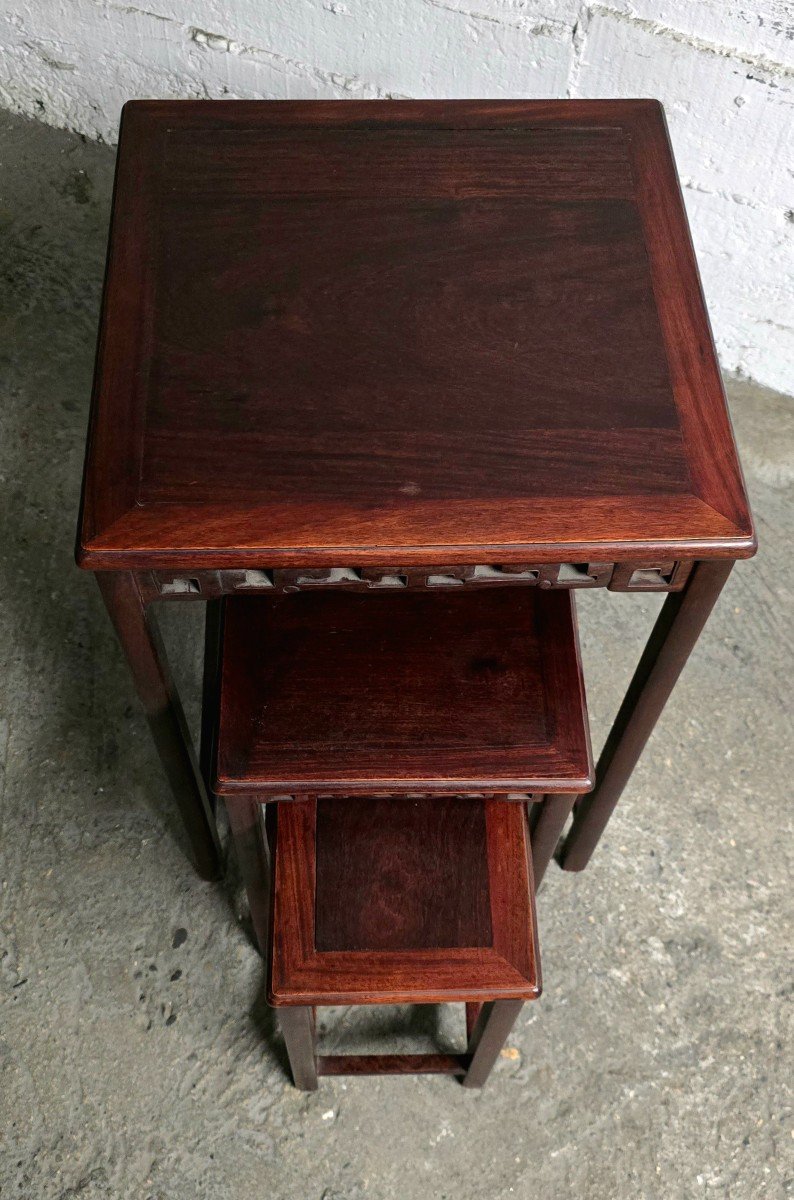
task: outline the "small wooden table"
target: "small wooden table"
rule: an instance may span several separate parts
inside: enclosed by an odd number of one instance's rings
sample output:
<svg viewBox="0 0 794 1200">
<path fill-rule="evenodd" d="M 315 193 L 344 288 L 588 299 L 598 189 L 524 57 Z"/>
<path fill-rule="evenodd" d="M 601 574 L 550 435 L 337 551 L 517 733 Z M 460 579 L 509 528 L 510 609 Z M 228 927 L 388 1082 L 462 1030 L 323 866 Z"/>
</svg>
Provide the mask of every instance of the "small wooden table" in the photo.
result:
<svg viewBox="0 0 794 1200">
<path fill-rule="evenodd" d="M 257 941 L 267 965 L 268 1003 L 277 1009 L 296 1087 L 315 1088 L 318 1074 L 453 1073 L 469 1087 L 483 1085 L 522 1006 L 541 993 L 535 893 L 553 838 L 534 835 L 556 823 L 561 801 L 592 788 L 592 756 L 572 592 L 533 587 L 408 589 L 390 585 L 365 593 L 342 589 L 224 599 L 214 790 L 223 795 Z M 317 1052 L 316 1006 L 443 1003 L 464 1002 L 468 1035 L 464 1054 L 331 1056 Z"/>
<path fill-rule="evenodd" d="M 150 606 L 161 599 L 213 602 L 225 593 L 340 588 L 592 587 L 669 593 L 598 764 L 596 790 L 580 800 L 559 861 L 568 870 L 584 867 L 736 558 L 752 556 L 756 543 L 661 107 L 653 101 L 142 102 L 124 108 L 77 556 L 80 565 L 96 572 L 184 818 L 199 871 L 209 879 L 219 871 L 213 803 L 189 740 Z"/>
</svg>

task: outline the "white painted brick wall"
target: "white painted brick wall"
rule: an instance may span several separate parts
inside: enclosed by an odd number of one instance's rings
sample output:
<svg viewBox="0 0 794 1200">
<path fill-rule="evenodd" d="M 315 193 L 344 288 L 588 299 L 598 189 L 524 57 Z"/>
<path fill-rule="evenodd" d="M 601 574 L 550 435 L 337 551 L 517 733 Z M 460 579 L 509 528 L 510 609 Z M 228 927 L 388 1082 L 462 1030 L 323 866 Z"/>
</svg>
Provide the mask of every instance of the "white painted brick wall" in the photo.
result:
<svg viewBox="0 0 794 1200">
<path fill-rule="evenodd" d="M 794 395 L 794 200 L 792 147 L 794 124 L 794 0 L 609 0 L 608 4 L 579 0 L 225 0 L 0 0 L 0 106 L 113 142 L 122 103 L 130 97 L 259 97 L 266 98 L 655 96 L 666 106 L 722 365 Z"/>
</svg>

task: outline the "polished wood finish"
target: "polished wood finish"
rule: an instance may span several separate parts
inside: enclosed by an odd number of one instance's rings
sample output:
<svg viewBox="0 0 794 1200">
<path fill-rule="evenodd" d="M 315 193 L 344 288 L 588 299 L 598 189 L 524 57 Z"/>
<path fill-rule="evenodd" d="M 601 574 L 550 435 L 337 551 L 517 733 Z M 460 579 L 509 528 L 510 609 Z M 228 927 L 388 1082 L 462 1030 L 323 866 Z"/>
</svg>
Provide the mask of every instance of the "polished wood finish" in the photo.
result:
<svg viewBox="0 0 794 1200">
<path fill-rule="evenodd" d="M 204 655 L 202 685 L 200 748 L 200 769 L 210 801 L 214 809 L 215 798 L 212 788 L 212 776 L 215 758 L 215 739 L 218 721 L 218 707 L 220 692 L 220 674 L 222 643 L 222 602 L 218 599 L 211 599 L 205 605 Z"/>
<path fill-rule="evenodd" d="M 470 1058 L 468 1069 L 463 1081 L 463 1086 L 469 1088 L 479 1088 L 484 1084 L 523 1006 L 522 1000 L 502 1000 L 489 1002 L 483 1004 L 469 1038 L 467 1051 Z"/>
<path fill-rule="evenodd" d="M 467 1038 L 467 1049 L 465 1054 L 433 1053 L 417 1054 L 339 1055 L 317 1055 L 315 1027 L 311 1008 L 281 1009 L 279 1015 L 296 1087 L 302 1090 L 316 1090 L 318 1076 L 446 1074 L 460 1076 L 464 1087 L 474 1089 L 484 1085 L 523 1006 L 520 1000 L 502 1000 L 479 1005 L 477 1021 Z"/>
<path fill-rule="evenodd" d="M 344 800 L 342 813 L 336 800 L 318 799 L 316 815 L 315 948 L 322 952 L 369 950 L 376 951 L 404 951 L 492 944 L 485 808 L 483 802 L 462 796 L 415 799 L 355 797 Z"/>
<path fill-rule="evenodd" d="M 339 1075 L 428 1074 L 448 1074 L 465 1076 L 468 1069 L 469 1059 L 468 1055 L 436 1054 L 413 1054 L 383 1055 L 323 1055 L 318 1057 L 317 1072 L 319 1076 Z"/>
<path fill-rule="evenodd" d="M 323 592 L 286 596 L 226 599 L 219 745 L 216 790 L 226 795 L 239 791 L 263 796 L 302 793 L 584 791 L 591 785 L 591 756 L 571 594 L 567 592 L 497 590 L 492 592 L 342 594 Z"/>
<path fill-rule="evenodd" d="M 562 846 L 559 861 L 564 870 L 579 871 L 586 866 L 681 672 L 730 573 L 733 564 L 729 562 L 702 563 L 696 566 L 683 591 L 667 597 L 598 762 L 596 788 L 591 795 L 578 801 L 571 830 Z"/>
<path fill-rule="evenodd" d="M 345 892 L 336 898 L 332 917 L 317 918 L 319 896 L 329 899 L 328 889 L 317 877 L 345 845 L 350 862 L 371 851 L 371 820 L 359 797 L 328 804 L 323 825 L 327 836 L 331 820 L 336 823 L 335 843 L 330 856 L 317 851 L 317 803 L 314 799 L 278 804 L 269 999 L 274 1006 L 394 1003 L 434 1003 L 536 997 L 540 992 L 540 973 L 525 808 L 507 801 L 468 799 L 467 803 L 484 809 L 482 853 L 487 860 L 488 922 L 481 915 L 483 881 L 479 872 L 471 881 L 460 868 L 425 876 L 426 858 L 412 860 L 406 850 L 416 846 L 416 830 L 427 830 L 432 802 L 398 798 L 387 801 L 399 818 L 384 833 L 376 870 L 359 891 L 365 872 L 355 870 Z M 445 831 L 446 852 L 468 866 L 473 854 L 463 840 L 476 834 L 472 821 L 465 820 Z M 330 923 L 345 904 L 363 910 L 343 925 L 338 939 L 333 936 Z M 455 889 L 451 898 L 439 897 L 432 888 L 441 878 Z M 400 939 L 382 928 L 391 921 L 399 924 Z M 317 945 L 317 924 L 324 928 L 326 950 Z M 332 880 L 339 881 L 338 866 L 330 864 Z M 446 919 L 446 928 L 433 908 L 435 904 Z M 475 916 L 459 916 L 467 908 L 476 910 Z"/>
<path fill-rule="evenodd" d="M 317 803 L 314 799 L 268 806 L 276 816 L 274 878 L 269 967 L 269 1001 L 277 1007 L 296 1087 L 313 1091 L 318 1075 L 435 1073 L 460 1075 L 466 1087 L 482 1087 L 525 1000 L 540 994 L 540 971 L 525 807 L 504 801 L 460 797 L 436 800 L 401 797 L 378 801 L 354 797 Z M 465 1054 L 381 1055 L 321 1055 L 317 1053 L 314 1004 L 466 1001 L 467 1048 Z M 250 803 L 236 797 L 229 802 L 231 812 Z"/>
<path fill-rule="evenodd" d="M 194 571 L 187 575 L 164 570 L 138 573 L 138 579 L 147 602 L 175 600 L 207 601 L 229 594 L 271 594 L 314 590 L 359 591 L 418 589 L 446 590 L 464 587 L 466 591 L 504 587 L 538 587 L 542 589 L 578 590 L 583 588 L 606 587 L 613 591 L 676 591 L 684 586 L 693 563 L 687 561 L 645 560 L 628 562 L 536 563 L 407 566 L 403 564 L 375 567 L 328 567 L 318 568 Z"/>
<path fill-rule="evenodd" d="M 683 605 L 668 604 L 609 741 L 596 797 L 579 807 L 563 862 L 583 866 L 670 689 L 653 663 L 678 660 L 691 644 L 687 618 L 713 559 L 716 572 L 755 551 L 754 535 L 662 111 L 654 101 L 132 102 L 124 110 L 78 534 L 77 562 L 96 571 L 182 814 L 199 871 L 209 879 L 218 874 L 218 849 L 206 779 L 212 739 L 203 731 L 200 776 L 149 605 L 155 601 L 210 600 L 229 593 L 343 587 L 355 590 L 609 587 L 686 592 Z M 546 810 L 544 857 L 562 803 Z"/>
<path fill-rule="evenodd" d="M 398 815 L 411 818 L 384 830 L 370 871 L 362 859 L 372 851 L 373 808 L 358 797 L 348 800 L 352 822 L 339 821 L 344 805 L 337 802 L 326 806 L 319 841 L 315 833 L 315 900 L 300 901 L 299 923 L 310 925 L 313 907 L 316 929 L 326 927 L 325 946 L 320 935 L 318 948 L 333 960 L 338 948 L 359 945 L 357 976 L 361 976 L 369 945 L 390 946 L 392 963 L 398 968 L 407 961 L 392 931 L 383 929 L 393 921 L 418 962 L 419 977 L 426 981 L 433 944 L 438 956 L 445 943 L 471 942 L 494 943 L 494 925 L 521 941 L 524 926 L 528 932 L 532 957 L 539 971 L 531 869 L 525 850 L 522 858 L 506 841 L 497 845 L 485 822 L 471 821 L 475 808 L 485 817 L 484 802 L 469 798 L 458 804 L 445 800 L 430 806 L 405 798 L 388 801 Z M 451 1074 L 463 1076 L 474 1066 L 469 1086 L 482 1085 L 523 1002 L 499 1001 L 491 1005 L 474 999 L 465 1003 L 467 1050 L 464 1054 L 384 1055 L 318 1055 L 314 1011 L 311 1004 L 280 1006 L 279 1018 L 296 1087 L 313 1091 L 319 1075 L 374 1074 Z M 236 796 L 227 802 L 234 845 L 247 891 L 254 930 L 263 956 L 268 963 L 277 946 L 293 934 L 293 924 L 280 935 L 272 930 L 282 909 L 271 908 L 271 890 L 283 885 L 283 876 L 275 877 L 272 866 L 279 814 L 289 807 L 288 823 L 313 803 L 263 805 L 251 797 Z M 420 854 L 411 862 L 417 833 L 428 829 L 432 818 L 439 822 L 460 821 L 460 829 L 434 830 L 435 849 L 444 836 L 444 863 L 433 862 L 427 877 L 428 854 Z M 286 908 L 294 904 L 301 888 L 301 870 L 289 872 Z M 343 882 L 340 871 L 344 846 L 352 869 Z M 510 805 L 510 826 L 518 830 L 521 807 Z M 490 909 L 486 921 L 480 909 L 483 892 Z M 485 857 L 489 876 L 483 889 L 482 861 Z M 341 916 L 339 933 L 334 933 L 332 920 Z M 329 838 L 331 855 L 324 853 L 323 838 Z M 332 881 L 337 883 L 341 895 L 331 896 Z M 346 837 L 349 827 L 364 837 Z M 344 912 L 357 909 L 352 924 Z M 445 921 L 438 918 L 436 906 L 446 914 Z M 518 874 L 511 877 L 511 866 L 518 866 Z M 492 891 L 490 874 L 498 879 Z M 470 843 L 480 837 L 474 853 Z M 333 913 L 323 913 L 328 903 Z"/>
<path fill-rule="evenodd" d="M 538 797 L 529 809 L 533 871 L 536 890 L 540 886 L 548 866 L 554 855 L 566 824 L 577 798 L 575 793 L 562 794 Z"/>
<path fill-rule="evenodd" d="M 467 1044 L 470 1038 L 482 1008 L 482 1002 L 470 1002 L 465 1004 L 465 1015 Z"/>
<path fill-rule="evenodd" d="M 300 568 L 402 564 L 542 563 L 746 556 L 755 542 L 662 112 L 653 101 L 141 102 L 124 108 L 85 483 L 79 561 L 92 569 Z"/>
<path fill-rule="evenodd" d="M 523 1002 L 540 994 L 540 976 L 526 804 L 494 796 L 450 794 L 449 775 L 461 769 L 461 747 L 486 745 L 493 776 L 515 740 L 516 727 L 548 772 L 550 736 L 555 748 L 554 787 L 567 787 L 561 801 L 567 806 L 576 757 L 558 747 L 576 745 L 590 758 L 572 595 L 562 591 L 513 589 L 471 593 L 335 594 L 326 591 L 236 598 L 224 601 L 218 762 L 260 945 L 268 957 L 268 1001 L 278 1009 L 296 1087 L 312 1090 L 321 1074 L 459 1074 L 469 1088 L 483 1086 Z M 313 1010 L 315 1005 L 464 1001 L 466 1005 L 466 1054 L 326 1056 L 318 1054 Z M 267 802 L 280 789 L 295 790 L 283 771 L 263 773 L 263 763 L 302 762 L 304 789 L 318 786 L 317 761 L 335 750 L 336 776 L 324 768 L 323 781 L 334 794 Z M 416 794 L 417 775 L 404 767 L 425 746 L 447 760 L 441 788 Z M 360 794 L 372 779 L 362 772 L 359 742 L 376 757 L 392 794 Z M 356 781 L 359 794 L 339 795 L 342 780 Z M 275 846 L 272 863 L 263 850 Z"/>
<path fill-rule="evenodd" d="M 105 603 L 125 655 L 157 749 L 181 814 L 196 868 L 201 877 L 211 881 L 220 877 L 219 845 L 211 803 L 191 741 L 181 704 L 173 682 L 153 610 L 144 605 L 135 576 L 128 572 L 99 572 L 96 577 Z"/>
<path fill-rule="evenodd" d="M 280 1015 L 279 1024 L 284 1038 L 294 1082 L 298 1089 L 307 1091 L 316 1090 L 317 1086 L 318 1065 L 315 1047 L 316 1033 L 314 1014 L 310 1007 L 295 1007 L 284 1010 Z"/>
<path fill-rule="evenodd" d="M 246 890 L 251 921 L 258 947 L 264 959 L 268 959 L 270 944 L 271 900 L 273 880 L 271 844 L 274 840 L 274 829 L 268 833 L 266 811 L 253 797 L 238 797 L 233 804 L 228 804 L 227 809 L 234 850 L 237 857 L 241 878 Z"/>
</svg>

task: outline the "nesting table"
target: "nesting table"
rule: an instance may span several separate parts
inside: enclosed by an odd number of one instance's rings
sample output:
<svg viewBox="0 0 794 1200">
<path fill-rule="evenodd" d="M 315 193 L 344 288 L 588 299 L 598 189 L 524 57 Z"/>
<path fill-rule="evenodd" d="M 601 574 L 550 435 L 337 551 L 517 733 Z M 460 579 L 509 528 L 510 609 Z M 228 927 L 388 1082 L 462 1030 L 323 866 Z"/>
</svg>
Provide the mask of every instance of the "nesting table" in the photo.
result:
<svg viewBox="0 0 794 1200">
<path fill-rule="evenodd" d="M 561 793 L 582 794 L 592 788 L 592 759 L 572 593 L 531 588 L 414 590 L 392 585 L 364 594 L 343 589 L 224 599 L 213 785 L 225 802 L 258 944 L 266 965 L 268 1001 L 277 1013 L 297 1087 L 315 1089 L 320 1074 L 456 1074 L 469 1088 L 483 1086 L 524 1003 L 538 998 L 541 985 L 534 880 L 546 868 L 542 840 L 530 836 L 530 809 L 535 827 L 554 819 Z M 467 1039 L 462 1053 L 333 1055 L 317 1052 L 316 1007 L 391 1004 L 464 1004 Z"/>
<path fill-rule="evenodd" d="M 217 602 L 227 594 L 272 595 L 327 589 L 356 592 L 525 588 L 668 592 L 597 766 L 595 790 L 579 799 L 558 861 L 568 871 L 584 868 L 736 559 L 753 555 L 755 538 L 662 111 L 654 101 L 134 102 L 124 107 L 77 551 L 79 565 L 95 572 L 182 815 L 200 875 L 216 878 L 220 863 L 209 772 L 214 716 L 207 706 L 199 755 L 192 748 L 156 625 L 157 603 L 191 601 L 207 604 L 207 696 L 215 694 Z M 571 811 L 573 795 L 543 806 L 544 820 L 532 835 L 552 851 Z"/>
</svg>

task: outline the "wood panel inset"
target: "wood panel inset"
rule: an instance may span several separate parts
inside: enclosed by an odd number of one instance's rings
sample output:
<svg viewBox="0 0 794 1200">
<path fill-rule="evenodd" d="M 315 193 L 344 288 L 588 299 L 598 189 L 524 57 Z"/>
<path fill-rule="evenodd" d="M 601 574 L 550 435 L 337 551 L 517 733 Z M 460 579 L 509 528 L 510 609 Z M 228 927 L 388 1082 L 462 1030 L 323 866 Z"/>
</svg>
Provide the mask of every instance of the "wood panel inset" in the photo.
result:
<svg viewBox="0 0 794 1200">
<path fill-rule="evenodd" d="M 316 889 L 315 944 L 318 951 L 411 950 L 426 948 L 489 946 L 492 942 L 487 856 L 485 850 L 485 812 L 483 800 L 457 795 L 445 798 L 361 797 L 318 801 L 316 823 Z"/>
<path fill-rule="evenodd" d="M 649 101 L 193 103 L 130 103 L 124 113 L 86 471 L 79 562 L 94 569 L 309 568 L 338 564 L 565 562 L 750 555 L 754 536 L 661 109 Z"/>
</svg>

